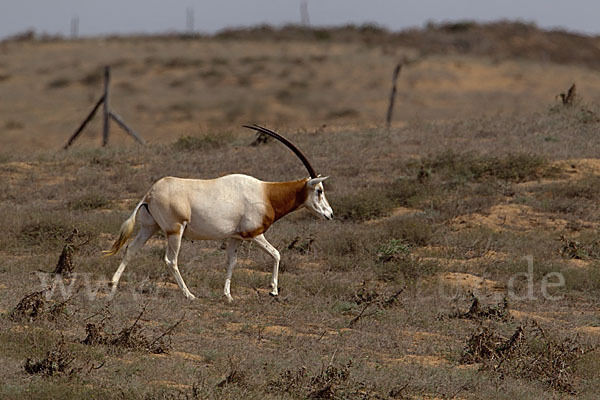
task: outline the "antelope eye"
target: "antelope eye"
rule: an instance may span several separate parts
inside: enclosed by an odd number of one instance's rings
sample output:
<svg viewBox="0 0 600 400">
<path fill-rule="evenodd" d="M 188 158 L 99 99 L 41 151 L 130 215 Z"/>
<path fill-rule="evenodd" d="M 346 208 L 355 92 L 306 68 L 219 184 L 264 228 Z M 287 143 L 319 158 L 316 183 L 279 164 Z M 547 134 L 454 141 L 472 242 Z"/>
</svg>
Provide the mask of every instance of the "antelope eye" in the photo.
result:
<svg viewBox="0 0 600 400">
<path fill-rule="evenodd" d="M 316 192 L 319 197 L 321 196 L 323 192 L 322 189 L 321 190 L 320 188 L 316 190 Z"/>
</svg>

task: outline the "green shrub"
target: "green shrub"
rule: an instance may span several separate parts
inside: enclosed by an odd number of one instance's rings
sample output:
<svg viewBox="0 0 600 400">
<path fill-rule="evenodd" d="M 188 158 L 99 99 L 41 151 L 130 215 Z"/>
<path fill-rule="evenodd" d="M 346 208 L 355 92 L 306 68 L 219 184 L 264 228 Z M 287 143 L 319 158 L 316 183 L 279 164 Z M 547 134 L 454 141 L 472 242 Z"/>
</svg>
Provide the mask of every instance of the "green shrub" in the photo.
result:
<svg viewBox="0 0 600 400">
<path fill-rule="evenodd" d="M 427 246 L 431 241 L 434 234 L 432 224 L 433 223 L 421 215 L 412 215 L 408 216 L 404 216 L 391 218 L 385 222 L 384 229 L 385 233 L 388 237 L 392 237 L 402 241 L 406 246 Z"/>
<path fill-rule="evenodd" d="M 390 239 L 389 241 L 379 247 L 377 254 L 378 261 L 383 262 L 387 262 L 392 260 L 396 255 L 401 254 L 408 254 L 410 250 L 409 246 L 404 243 L 402 239 Z"/>
<path fill-rule="evenodd" d="M 335 199 L 331 203 L 335 205 L 335 213 L 345 220 L 362 221 L 381 217 L 387 215 L 395 206 L 395 202 L 389 198 L 386 192 L 378 188 L 368 188 L 368 189 Z"/>
<path fill-rule="evenodd" d="M 435 174 L 439 174 L 445 179 L 457 183 L 463 183 L 471 181 L 481 181 L 492 178 L 516 182 L 520 182 L 537 179 L 541 177 L 554 175 L 558 172 L 555 168 L 551 167 L 546 159 L 538 155 L 521 153 L 508 155 L 502 158 L 496 157 L 480 156 L 474 153 L 459 153 L 448 151 L 423 161 L 423 168 L 431 171 Z"/>
<path fill-rule="evenodd" d="M 600 194 L 600 176 L 588 175 L 581 179 L 573 181 L 554 183 L 546 186 L 541 190 L 546 196 L 550 196 L 555 199 L 564 198 L 569 199 L 569 200 L 582 198 L 588 200 L 595 200 L 599 198 Z"/>
</svg>

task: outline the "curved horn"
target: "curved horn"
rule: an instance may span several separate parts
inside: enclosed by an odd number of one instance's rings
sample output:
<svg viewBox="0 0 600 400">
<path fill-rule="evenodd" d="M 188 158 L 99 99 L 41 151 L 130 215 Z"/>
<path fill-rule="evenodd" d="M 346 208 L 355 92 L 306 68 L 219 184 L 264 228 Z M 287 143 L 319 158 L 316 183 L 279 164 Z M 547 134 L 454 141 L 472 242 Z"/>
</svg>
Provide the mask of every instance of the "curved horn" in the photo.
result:
<svg viewBox="0 0 600 400">
<path fill-rule="evenodd" d="M 273 137 L 280 141 L 293 151 L 296 156 L 301 160 L 308 171 L 311 178 L 316 178 L 317 174 L 307 159 L 301 151 L 293 144 L 288 140 L 282 136 L 275 132 L 266 128 L 253 124 L 255 125 L 244 125 L 243 127 L 258 131 Z"/>
</svg>

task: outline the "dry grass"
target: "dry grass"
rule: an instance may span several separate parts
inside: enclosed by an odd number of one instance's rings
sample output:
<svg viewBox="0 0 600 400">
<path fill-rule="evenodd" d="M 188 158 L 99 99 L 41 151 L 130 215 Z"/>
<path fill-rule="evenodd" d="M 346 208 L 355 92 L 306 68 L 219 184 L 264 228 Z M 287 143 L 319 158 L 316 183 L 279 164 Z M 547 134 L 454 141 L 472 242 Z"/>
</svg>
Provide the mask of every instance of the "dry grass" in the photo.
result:
<svg viewBox="0 0 600 400">
<path fill-rule="evenodd" d="M 73 63 L 73 55 L 98 40 L 1 43 L 9 55 L 19 50 L 32 59 L 13 57 L 0 66 L 1 84 L 13 97 L 7 120 L 0 124 L 9 146 L 0 154 L 0 212 L 4 229 L 0 242 L 0 398 L 273 398 L 458 398 L 479 399 L 597 398 L 600 389 L 597 350 L 600 338 L 596 184 L 600 175 L 598 122 L 582 109 L 596 113 L 593 72 L 577 67 L 543 65 L 441 56 L 426 58 L 402 71 L 408 90 L 399 117 L 408 122 L 385 129 L 368 123 L 380 120 L 379 90 L 387 89 L 387 61 L 397 60 L 404 50 L 390 54 L 375 45 L 335 39 L 335 31 L 313 31 L 314 39 L 283 42 L 181 38 L 108 39 L 103 42 L 107 51 L 93 55 L 90 62 Z M 325 223 L 302 211 L 282 219 L 266 235 L 282 254 L 279 298 L 267 296 L 270 260 L 251 244 L 242 246 L 232 285 L 234 304 L 221 299 L 226 254 L 219 242 L 184 242 L 180 256 L 182 276 L 199 299 L 190 303 L 182 295 L 164 266 L 164 238 L 157 234 L 130 264 L 113 299 L 107 281 L 118 265 L 118 258 L 101 258 L 100 251 L 109 247 L 123 220 L 152 183 L 164 175 L 209 178 L 239 171 L 272 181 L 304 177 L 302 165 L 280 144 L 270 141 L 252 147 L 255 137 L 232 124 L 267 121 L 301 147 L 319 173 L 331 176 L 324 185 L 338 219 Z M 92 149 L 87 138 L 70 151 L 13 151 L 36 143 L 58 149 L 77 119 L 73 104 L 91 104 L 97 92 L 93 76 L 100 61 L 115 63 L 115 108 L 154 144 Z M 553 95 L 569 86 L 571 77 L 592 77 L 587 88 L 577 85 L 584 101 L 567 108 L 551 107 Z M 71 250 L 72 277 L 39 274 L 52 272 L 73 229 L 79 231 Z M 515 76 L 536 88 L 526 94 L 496 77 Z M 525 338 L 509 352 L 502 350 L 520 325 Z M 26 82 L 53 96 L 32 102 Z M 65 120 L 56 109 L 56 98 L 64 99 Z M 499 84 L 506 89 L 500 102 L 482 101 L 497 97 Z M 48 84 L 69 73 L 68 85 Z M 339 76 L 354 76 L 352 83 L 339 84 Z M 133 88 L 124 85 L 134 73 L 138 77 Z M 360 34 L 375 38 L 380 32 L 367 30 Z M 531 278 L 526 257 L 534 257 Z M 46 72 L 42 83 L 30 77 Z M 272 100 L 285 89 L 285 100 Z M 156 104 L 146 101 L 161 92 Z M 467 365 L 465 351 L 474 357 Z"/>
<path fill-rule="evenodd" d="M 475 143 L 463 152 L 429 146 L 431 154 L 418 160 L 408 156 L 388 162 L 388 154 L 407 138 L 408 130 L 349 130 L 321 136 L 328 144 L 325 150 L 307 133 L 288 134 L 309 155 L 318 169 L 333 176 L 326 187 L 331 204 L 344 217 L 326 224 L 301 211 L 281 221 L 269 232 L 269 238 L 282 252 L 281 295 L 277 301 L 266 296 L 269 260 L 250 245 L 242 249 L 232 288 L 237 301 L 230 306 L 221 300 L 224 254 L 217 243 L 184 243 L 181 255 L 182 273 L 200 300 L 191 303 L 184 299 L 163 266 L 163 241 L 151 241 L 130 266 L 115 298 L 109 301 L 107 281 L 118 260 L 98 257 L 115 235 L 121 222 L 153 180 L 165 174 L 206 177 L 239 170 L 270 180 L 291 179 L 303 174 L 301 167 L 277 142 L 252 147 L 253 135 L 227 132 L 207 154 L 205 140 L 184 138 L 171 144 L 118 150 L 111 149 L 40 155 L 24 166 L 12 160 L 0 166 L 11 185 L 4 194 L 2 208 L 18 207 L 23 213 L 4 213 L 11 233 L 0 238 L 7 258 L 2 271 L 4 282 L 11 282 L 0 308 L 10 310 L 16 306 L 11 300 L 41 287 L 35 270 L 51 271 L 74 226 L 88 241 L 73 252 L 75 272 L 63 285 L 73 288 L 73 299 L 65 304 L 60 319 L 25 317 L 26 324 L 5 317 L 0 339 L 6 348 L 3 358 L 8 385 L 2 395 L 15 398 L 24 392 L 17 379 L 27 357 L 32 367 L 57 354 L 50 339 L 38 343 L 40 333 L 57 329 L 63 332 L 73 364 L 47 378 L 35 373 L 32 393 L 39 394 L 43 387 L 55 396 L 74 397 L 94 392 L 110 399 L 124 392 L 136 398 L 178 396 L 204 398 L 238 397 L 257 398 L 339 397 L 450 396 L 457 391 L 470 398 L 497 392 L 496 372 L 461 369 L 459 360 L 469 334 L 491 310 L 482 304 L 475 318 L 444 318 L 471 303 L 467 290 L 442 284 L 441 277 L 448 271 L 484 276 L 506 285 L 513 274 L 528 271 L 523 255 L 534 254 L 534 300 L 511 302 L 510 308 L 529 313 L 542 324 L 555 328 L 593 326 L 593 300 L 600 292 L 595 268 L 564 265 L 570 253 L 560 248 L 574 241 L 594 259 L 593 237 L 572 229 L 563 233 L 571 241 L 561 245 L 559 232 L 511 230 L 510 226 L 456 228 L 455 217 L 490 212 L 492 205 L 532 203 L 551 186 L 553 195 L 575 202 L 587 202 L 588 183 L 569 180 L 550 161 L 556 154 L 491 155 L 478 151 Z M 555 390 L 575 391 L 579 395 L 594 393 L 599 382 L 583 376 L 580 368 L 570 367 L 569 386 L 555 387 L 510 375 L 510 395 L 528 398 L 550 395 Z M 185 309 L 186 315 L 170 337 L 168 354 L 151 356 L 150 342 L 177 322 Z M 549 292 L 563 300 L 548 302 L 541 295 L 540 283 L 549 272 L 560 272 L 566 284 Z M 352 151 L 368 141 L 387 145 L 367 148 L 369 166 L 358 173 L 347 174 L 348 164 L 359 164 L 366 156 Z M 17 204 L 21 180 L 38 188 Z M 514 282 L 516 294 L 525 295 L 529 282 L 520 278 Z M 85 296 L 88 281 L 99 291 L 93 302 Z M 363 206 L 379 200 L 385 205 L 374 214 Z M 581 345 L 598 342 L 593 334 L 582 338 Z M 565 316 L 573 308 L 588 310 L 586 314 Z M 170 370 L 158 380 L 151 371 Z M 357 188 L 362 203 L 355 203 L 352 193 Z M 127 381 L 118 380 L 123 371 L 134 378 Z M 145 302 L 147 310 L 140 319 L 140 306 Z M 483 297 L 496 295 L 478 288 Z M 104 204 L 94 206 L 101 192 Z M 15 343 L 15 332 L 26 339 Z M 110 321 L 100 321 L 108 309 Z M 115 388 L 101 383 L 116 380 Z M 591 362 L 584 356 L 575 363 Z M 490 254 L 508 254 L 502 259 Z"/>
<path fill-rule="evenodd" d="M 172 142 L 183 136 L 208 136 L 251 122 L 267 123 L 274 127 L 314 131 L 322 126 L 383 125 L 392 72 L 399 60 L 405 63 L 398 85 L 399 98 L 395 112 L 396 127 L 411 121 L 454 120 L 479 116 L 528 116 L 558 103 L 555 97 L 576 81 L 580 98 L 592 104 L 600 103 L 600 79 L 585 66 L 595 58 L 588 56 L 597 39 L 557 33 L 548 34 L 527 25 L 493 24 L 488 26 L 469 25 L 468 29 L 460 31 L 438 27 L 396 35 L 369 28 L 331 30 L 332 40 L 322 40 L 319 31 L 265 31 L 225 34 L 218 38 L 198 37 L 187 38 L 171 37 L 96 38 L 73 41 L 61 40 L 1 41 L 0 47 L 6 56 L 0 68 L 0 86 L 2 90 L 0 126 L 4 139 L 3 152 L 30 152 L 40 148 L 60 148 L 101 95 L 103 65 L 113 65 L 112 107 L 142 136 L 153 143 Z M 85 132 L 77 146 L 87 146 L 100 142 L 100 122 L 97 118 Z M 595 108 L 577 106 L 567 112 L 592 126 L 597 120 Z M 486 139 L 503 134 L 502 123 L 474 133 Z M 112 142 L 130 144 L 130 139 L 115 126 Z M 545 44 L 564 36 L 567 44 L 548 48 Z M 519 41 L 501 40 L 508 33 L 520 32 Z M 548 55 L 566 65 L 547 64 Z M 472 43 L 465 49 L 454 49 L 455 43 Z M 480 45 L 482 37 L 495 45 Z M 61 107 L 56 107 L 55 98 L 61 98 Z M 545 129 L 541 128 L 534 131 L 544 135 Z M 557 139 L 545 134 L 550 143 Z M 553 38 L 544 42 L 545 34 Z M 532 53 L 531 46 L 541 51 Z M 299 34 L 301 40 L 292 39 Z"/>
</svg>

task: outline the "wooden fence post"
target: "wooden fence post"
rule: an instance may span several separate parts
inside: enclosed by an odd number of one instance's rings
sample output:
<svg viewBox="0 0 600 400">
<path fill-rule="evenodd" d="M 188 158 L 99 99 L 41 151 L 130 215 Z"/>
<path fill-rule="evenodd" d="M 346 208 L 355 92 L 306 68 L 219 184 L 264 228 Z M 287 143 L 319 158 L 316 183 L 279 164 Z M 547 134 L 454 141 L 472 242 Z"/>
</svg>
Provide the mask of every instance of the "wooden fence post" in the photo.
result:
<svg viewBox="0 0 600 400">
<path fill-rule="evenodd" d="M 110 120 L 110 102 L 109 98 L 110 76 L 110 67 L 106 65 L 104 72 L 104 92 L 103 99 L 104 97 L 103 116 L 103 146 L 106 146 L 108 144 L 110 125 L 109 126 Z"/>
<path fill-rule="evenodd" d="M 102 96 L 95 105 L 92 110 L 69 139 L 64 148 L 65 150 L 69 148 L 85 127 L 94 116 L 102 103 L 103 105 L 103 146 L 107 145 L 109 140 L 110 126 L 110 122 L 111 118 L 123 129 L 138 142 L 142 145 L 146 143 L 142 137 L 126 124 L 118 114 L 110 109 L 110 102 L 109 98 L 110 90 L 110 66 L 106 66 L 104 69 L 104 92 Z"/>
<path fill-rule="evenodd" d="M 386 124 L 389 129 L 391 125 L 393 111 L 397 90 L 396 83 L 402 67 L 402 64 L 398 63 L 395 68 L 393 75 L 392 88 L 390 96 L 386 119 Z"/>
</svg>

